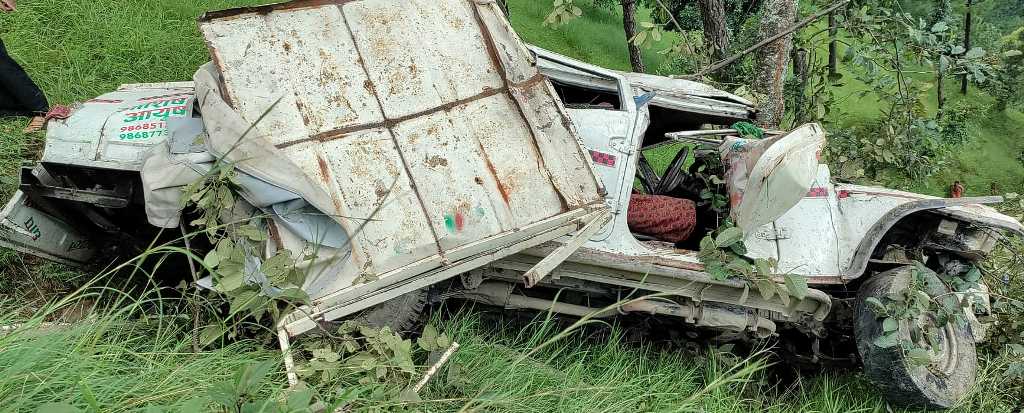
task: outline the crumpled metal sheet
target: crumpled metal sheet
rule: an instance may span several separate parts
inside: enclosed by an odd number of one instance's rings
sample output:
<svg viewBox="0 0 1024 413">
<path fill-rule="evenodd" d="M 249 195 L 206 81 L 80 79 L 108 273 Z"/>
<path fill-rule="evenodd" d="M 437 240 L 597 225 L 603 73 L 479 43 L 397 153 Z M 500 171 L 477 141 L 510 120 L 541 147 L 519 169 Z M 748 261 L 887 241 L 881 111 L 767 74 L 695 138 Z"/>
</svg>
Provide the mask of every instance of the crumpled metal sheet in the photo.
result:
<svg viewBox="0 0 1024 413">
<path fill-rule="evenodd" d="M 445 262 L 489 250 L 481 241 L 509 233 L 566 212 L 603 202 L 599 186 L 577 140 L 575 131 L 550 85 L 538 72 L 531 57 L 494 3 L 464 0 L 364 0 L 340 2 L 305 1 L 209 13 L 199 23 L 220 75 L 218 93 L 244 121 L 256 124 L 252 139 L 261 139 L 273 156 L 286 158 L 329 198 L 323 203 L 299 193 L 333 217 L 352 235 L 352 269 L 363 275 L 381 275 L 406 266 Z M 249 162 L 248 167 L 260 169 L 259 162 Z"/>
<path fill-rule="evenodd" d="M 48 125 L 45 151 L 41 160 L 45 162 L 124 170 L 140 170 L 145 149 L 164 141 L 172 134 L 172 123 L 179 130 L 198 126 L 201 130 L 202 122 L 192 118 L 194 99 L 193 82 L 124 85 L 116 91 L 107 93 L 76 105 L 68 119 L 53 119 Z"/>
</svg>

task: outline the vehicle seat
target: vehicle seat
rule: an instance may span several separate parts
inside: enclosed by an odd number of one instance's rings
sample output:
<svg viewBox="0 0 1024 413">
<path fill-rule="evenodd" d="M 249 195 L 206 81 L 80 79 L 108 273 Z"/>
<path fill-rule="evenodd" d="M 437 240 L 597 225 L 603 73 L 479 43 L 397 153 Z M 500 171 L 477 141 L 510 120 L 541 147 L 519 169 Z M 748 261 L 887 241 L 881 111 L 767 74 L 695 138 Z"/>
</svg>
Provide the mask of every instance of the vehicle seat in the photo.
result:
<svg viewBox="0 0 1024 413">
<path fill-rule="evenodd" d="M 627 214 L 627 223 L 631 232 L 649 236 L 662 241 L 677 243 L 687 240 L 691 235 L 696 225 L 696 205 L 692 200 L 659 195 L 650 195 L 634 193 L 630 198 Z"/>
</svg>

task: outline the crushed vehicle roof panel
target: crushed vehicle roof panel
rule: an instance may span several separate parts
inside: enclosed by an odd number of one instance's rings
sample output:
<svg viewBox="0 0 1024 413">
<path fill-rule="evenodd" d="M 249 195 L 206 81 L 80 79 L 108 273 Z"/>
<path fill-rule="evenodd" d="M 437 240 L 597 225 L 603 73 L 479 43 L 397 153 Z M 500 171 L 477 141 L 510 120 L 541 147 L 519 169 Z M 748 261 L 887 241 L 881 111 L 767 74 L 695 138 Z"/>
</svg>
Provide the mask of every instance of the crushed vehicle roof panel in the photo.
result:
<svg viewBox="0 0 1024 413">
<path fill-rule="evenodd" d="M 252 123 L 271 148 L 295 165 L 330 197 L 324 212 L 335 216 L 353 237 L 352 267 L 363 273 L 381 275 L 427 259 L 458 260 L 476 249 L 481 241 L 506 236 L 550 218 L 584 208 L 596 207 L 603 201 L 598 183 L 576 137 L 576 133 L 552 87 L 538 72 L 529 53 L 494 4 L 467 0 L 411 1 L 360 0 L 340 3 L 300 2 L 211 13 L 201 19 L 200 26 L 220 75 L 220 94 L 246 122 Z"/>
</svg>

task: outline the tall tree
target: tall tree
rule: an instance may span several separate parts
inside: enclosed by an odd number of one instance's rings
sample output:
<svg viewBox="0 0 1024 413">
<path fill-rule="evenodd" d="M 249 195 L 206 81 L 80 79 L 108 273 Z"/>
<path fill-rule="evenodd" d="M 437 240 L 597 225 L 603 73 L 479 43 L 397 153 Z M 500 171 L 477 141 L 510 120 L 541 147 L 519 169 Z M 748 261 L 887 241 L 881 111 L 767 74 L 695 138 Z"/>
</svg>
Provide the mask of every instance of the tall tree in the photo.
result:
<svg viewBox="0 0 1024 413">
<path fill-rule="evenodd" d="M 776 128 L 780 125 L 784 112 L 784 84 L 786 71 L 789 66 L 790 53 L 794 36 L 790 33 L 767 45 L 759 50 L 755 61 L 756 71 L 752 88 L 759 96 L 759 103 L 760 109 L 758 121 L 763 127 Z M 767 0 L 763 7 L 761 24 L 759 30 L 761 39 L 766 39 L 784 31 L 795 21 L 797 8 L 797 0 Z"/>
<path fill-rule="evenodd" d="M 711 52 L 711 56 L 715 62 L 727 58 L 730 45 L 730 38 L 727 26 L 725 4 L 725 0 L 698 0 L 701 14 L 703 28 L 703 32 L 705 43 Z"/>
<path fill-rule="evenodd" d="M 971 49 L 972 16 L 972 0 L 967 0 L 966 3 L 964 36 L 964 54 Z M 968 90 L 968 78 L 966 74 L 963 74 L 961 80 L 961 94 L 967 94 Z"/>
<path fill-rule="evenodd" d="M 833 11 L 828 14 L 829 38 L 830 40 L 828 48 L 828 69 L 830 75 L 836 75 L 838 71 L 837 57 L 838 51 L 838 28 L 836 16 L 837 12 Z"/>
<path fill-rule="evenodd" d="M 644 73 L 645 69 L 639 45 L 635 44 L 632 40 L 637 35 L 635 14 L 636 12 L 636 0 L 622 0 L 621 4 L 623 12 L 623 22 L 632 70 L 638 73 Z"/>
</svg>

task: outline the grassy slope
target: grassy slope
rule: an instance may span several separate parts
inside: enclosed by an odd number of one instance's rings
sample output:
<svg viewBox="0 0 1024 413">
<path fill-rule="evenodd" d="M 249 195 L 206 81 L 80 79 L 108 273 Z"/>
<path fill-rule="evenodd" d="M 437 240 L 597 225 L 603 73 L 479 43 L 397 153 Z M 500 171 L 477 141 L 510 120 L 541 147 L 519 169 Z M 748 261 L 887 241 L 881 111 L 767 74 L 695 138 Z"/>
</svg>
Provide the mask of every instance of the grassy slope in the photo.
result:
<svg viewBox="0 0 1024 413">
<path fill-rule="evenodd" d="M 858 376 L 819 376 L 800 381 L 791 389 L 778 389 L 762 376 L 754 375 L 725 386 L 709 388 L 709 384 L 725 376 L 725 364 L 684 353 L 667 353 L 620 344 L 617 336 L 587 341 L 569 340 L 539 354 L 529 366 L 513 363 L 514 358 L 538 344 L 538 337 L 484 329 L 471 317 L 458 317 L 445 325 L 464 346 L 454 360 L 465 367 L 465 382 L 458 386 L 436 379 L 427 398 L 462 398 L 488 395 L 491 401 L 482 411 L 574 411 L 679 410 L 684 407 L 708 411 L 883 411 L 881 401 Z M 110 321 L 95 327 L 0 336 L 0 406 L 26 412 L 47 401 L 71 401 L 77 405 L 115 411 L 150 404 L 171 405 L 209 388 L 246 360 L 267 358 L 272 354 L 245 344 L 195 355 L 189 353 L 186 330 L 171 328 L 158 331 Z M 174 2 L 100 0 L 72 5 L 55 0 L 26 1 L 17 15 L 0 16 L 0 35 L 54 101 L 63 103 L 90 98 L 123 83 L 187 79 L 207 57 L 193 20 L 203 11 L 247 2 L 229 1 L 178 0 Z M 618 15 L 588 8 L 584 18 L 556 31 L 539 27 L 547 6 L 528 0 L 512 1 L 513 22 L 526 39 L 539 45 L 614 68 L 627 69 Z M 31 158 L 43 139 L 40 134 L 25 136 L 18 131 L 25 120 L 0 120 L 0 176 L 13 177 L 19 160 Z M 0 253 L 0 279 L 35 277 L 60 269 L 47 266 L 23 273 L 19 256 Z M 462 405 L 457 400 L 432 404 L 431 410 L 449 411 Z M 0 311 L 0 325 L 14 321 L 13 311 Z M 658 56 L 648 50 L 645 59 L 650 67 L 658 67 Z M 9 309 L 14 296 L 0 297 L 1 308 Z M 9 194 L 15 184 L 7 178 L 0 193 Z M 265 391 L 282 385 L 278 374 Z"/>
<path fill-rule="evenodd" d="M 946 167 L 936 174 L 921 182 L 891 183 L 915 192 L 944 196 L 949 185 L 958 179 L 965 184 L 967 194 L 975 196 L 990 195 L 990 188 L 995 185 L 997 194 L 1008 192 L 1020 192 L 1024 185 L 1024 162 L 1017 158 L 1024 150 L 1024 114 L 1012 108 L 1004 112 L 996 113 L 982 109 L 972 117 L 969 130 L 970 140 L 964 147 L 959 148 Z M 845 81 L 835 94 L 841 98 L 840 107 L 846 113 L 843 118 L 835 119 L 834 127 L 843 127 L 872 121 L 880 115 L 879 102 L 872 93 L 862 98 L 857 94 L 866 88 L 864 84 L 857 81 L 840 65 Z M 960 84 L 958 80 L 946 80 L 947 106 L 955 105 L 962 101 L 969 101 L 983 108 L 992 102 L 992 98 L 973 84 L 966 96 L 959 93 Z M 937 111 L 936 89 L 932 87 L 928 92 L 926 108 L 931 114 Z M 914 75 L 916 81 L 933 82 L 927 75 Z"/>
<path fill-rule="evenodd" d="M 600 66 L 625 71 L 631 70 L 622 24 L 621 9 L 609 9 L 594 7 L 587 1 L 580 4 L 583 11 L 582 17 L 557 28 L 545 27 L 541 24 L 552 8 L 549 1 L 510 0 L 510 21 L 524 41 Z M 648 71 L 654 71 L 660 66 L 665 57 L 656 52 L 667 48 L 675 35 L 669 32 L 660 42 L 652 43 L 643 52 L 643 60 Z M 637 18 L 642 21 L 649 20 L 650 10 L 640 9 Z"/>
</svg>

